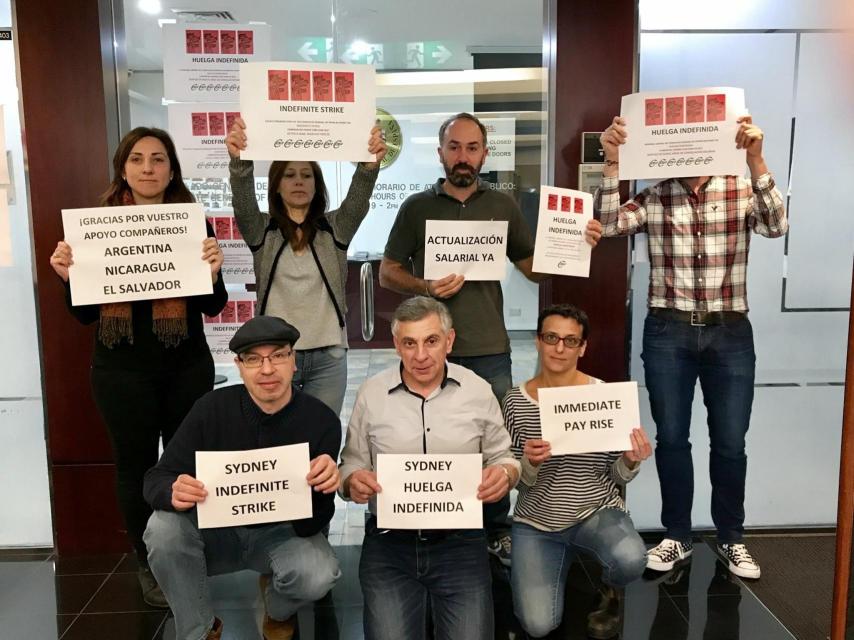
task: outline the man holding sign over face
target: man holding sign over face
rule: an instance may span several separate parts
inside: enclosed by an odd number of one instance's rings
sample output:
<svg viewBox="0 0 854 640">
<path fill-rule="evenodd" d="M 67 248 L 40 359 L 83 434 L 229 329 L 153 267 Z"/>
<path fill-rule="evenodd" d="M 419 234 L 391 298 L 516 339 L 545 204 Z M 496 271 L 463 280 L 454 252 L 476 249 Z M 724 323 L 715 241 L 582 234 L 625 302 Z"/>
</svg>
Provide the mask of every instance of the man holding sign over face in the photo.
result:
<svg viewBox="0 0 854 640">
<path fill-rule="evenodd" d="M 456 334 L 449 360 L 471 370 L 490 383 L 500 403 L 512 385 L 510 342 L 504 323 L 502 287 L 499 279 L 469 280 L 458 271 L 465 262 L 448 263 L 447 271 L 434 280 L 424 274 L 427 253 L 438 254 L 440 260 L 451 253 L 451 249 L 464 256 L 488 254 L 496 234 L 473 232 L 464 236 L 427 235 L 428 222 L 494 224 L 504 223 L 506 234 L 503 240 L 507 256 L 527 279 L 537 282 L 549 276 L 533 272 L 534 240 L 517 204 L 511 197 L 491 188 L 489 183 L 478 178 L 488 152 L 486 127 L 470 113 L 458 113 L 447 120 L 440 126 L 438 155 L 446 176 L 426 191 L 410 196 L 401 206 L 386 245 L 379 276 L 381 286 L 400 293 L 431 296 L 443 300 L 452 315 Z M 510 542 L 506 522 L 510 506 L 509 499 L 485 510 L 486 525 L 492 539 L 490 548 L 506 565 L 510 563 Z M 593 219 L 586 229 L 585 240 L 595 247 L 601 226 Z"/>
<path fill-rule="evenodd" d="M 696 382 L 699 377 L 708 414 L 711 451 L 712 517 L 717 530 L 718 548 L 734 575 L 759 579 L 761 569 L 742 543 L 746 470 L 745 440 L 753 399 L 755 360 L 752 328 L 747 316 L 746 275 L 751 232 L 772 238 L 784 235 L 788 229 L 785 207 L 762 155 L 764 133 L 746 115 L 737 119 L 736 147 L 744 150 L 751 179 L 735 175 L 670 178 L 644 190 L 620 206 L 618 173 L 620 145 L 626 142 L 630 129 L 643 126 L 617 116 L 601 137 L 605 158 L 603 185 L 593 204 L 600 214 L 605 237 L 647 232 L 650 268 L 649 311 L 645 321 L 642 356 L 652 414 L 657 427 L 656 460 L 662 496 L 662 523 L 666 529 L 665 539 L 648 554 L 648 568 L 665 572 L 692 554 L 691 523 L 694 478 L 690 439 L 691 409 Z M 702 171 L 694 167 L 685 173 L 694 176 Z"/>
<path fill-rule="evenodd" d="M 265 640 L 292 638 L 296 611 L 302 604 L 324 597 L 340 576 L 337 559 L 322 532 L 334 513 L 334 494 L 340 483 L 335 461 L 340 445 L 340 425 L 337 415 L 322 402 L 291 386 L 295 368 L 293 348 L 300 332 L 280 318 L 260 315 L 239 328 L 229 344 L 244 383 L 211 391 L 196 403 L 154 467 L 146 474 L 145 497 L 155 510 L 144 533 L 151 567 L 174 613 L 178 639 L 221 638 L 222 622 L 213 616 L 206 576 L 248 569 L 259 571 L 266 610 L 263 630 Z M 248 471 L 275 471 L 282 460 L 262 458 L 254 462 L 227 465 L 228 482 L 207 485 L 196 477 L 196 457 L 198 452 L 238 452 L 307 443 L 310 461 L 307 476 L 261 482 L 252 481 Z M 256 524 L 200 529 L 196 506 L 219 499 L 223 494 L 239 496 L 230 510 L 243 523 L 247 514 L 257 514 Z M 270 523 L 269 513 L 281 501 L 288 501 L 288 489 L 302 481 L 311 486 L 312 517 Z M 279 489 L 276 500 L 261 498 L 260 491 Z"/>
<path fill-rule="evenodd" d="M 437 640 L 485 640 L 493 638 L 493 614 L 490 571 L 483 529 L 437 528 L 434 522 L 445 521 L 465 510 L 463 493 L 475 493 L 479 501 L 490 504 L 502 499 L 518 480 L 519 464 L 510 453 L 510 440 L 497 402 L 488 383 L 461 366 L 445 362 L 455 339 L 449 312 L 443 304 L 428 297 L 415 297 L 400 304 L 391 323 L 395 346 L 402 362 L 365 381 L 357 395 L 341 459 L 342 497 L 370 505 L 360 565 L 360 580 L 365 601 L 364 626 L 366 640 L 425 639 L 428 597 Z M 411 454 L 402 469 L 408 477 L 399 496 L 381 496 L 421 514 L 421 528 L 379 528 L 377 494 L 383 491 L 376 470 L 383 471 L 387 454 Z M 453 475 L 467 456 L 457 454 L 476 454 L 482 469 L 466 488 Z M 425 500 L 408 498 L 408 492 L 425 495 Z M 428 501 L 427 494 L 440 496 Z"/>
<path fill-rule="evenodd" d="M 637 476 L 642 461 L 651 455 L 651 447 L 642 428 L 634 428 L 630 434 L 630 450 L 553 455 L 551 443 L 543 438 L 540 407 L 545 389 L 598 385 L 601 381 L 578 370 L 577 366 L 586 349 L 589 325 L 586 313 L 571 305 L 556 305 L 545 309 L 539 314 L 536 344 L 542 367 L 537 376 L 509 392 L 504 405 L 505 418 L 512 440 L 514 454 L 521 459 L 521 479 L 512 532 L 514 555 L 525 560 L 515 562 L 511 576 L 515 613 L 526 632 L 533 637 L 543 637 L 559 626 L 562 620 L 566 579 L 573 558 L 580 552 L 587 553 L 602 564 L 604 585 L 600 606 L 588 616 L 588 635 L 593 638 L 611 638 L 619 632 L 620 589 L 642 575 L 646 562 L 645 547 L 627 512 L 620 488 Z"/>
</svg>

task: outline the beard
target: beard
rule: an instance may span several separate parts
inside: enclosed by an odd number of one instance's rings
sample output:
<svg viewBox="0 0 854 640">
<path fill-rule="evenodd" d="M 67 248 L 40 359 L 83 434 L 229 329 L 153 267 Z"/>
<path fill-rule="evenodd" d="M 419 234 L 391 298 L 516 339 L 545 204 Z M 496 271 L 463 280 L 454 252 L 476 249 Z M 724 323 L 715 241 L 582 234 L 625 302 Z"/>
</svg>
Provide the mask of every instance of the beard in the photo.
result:
<svg viewBox="0 0 854 640">
<path fill-rule="evenodd" d="M 482 167 L 482 163 L 476 167 L 465 163 L 458 163 L 452 167 L 443 163 L 443 167 L 445 171 L 447 179 L 453 186 L 463 188 L 471 186 L 475 182 Z"/>
</svg>

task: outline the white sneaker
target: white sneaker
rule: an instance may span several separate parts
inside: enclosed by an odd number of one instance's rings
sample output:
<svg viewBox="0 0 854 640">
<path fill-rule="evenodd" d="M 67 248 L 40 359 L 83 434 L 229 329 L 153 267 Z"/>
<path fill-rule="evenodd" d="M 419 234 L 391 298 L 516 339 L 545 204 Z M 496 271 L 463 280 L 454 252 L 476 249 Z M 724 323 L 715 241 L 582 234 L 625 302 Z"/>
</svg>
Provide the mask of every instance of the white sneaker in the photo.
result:
<svg viewBox="0 0 854 640">
<path fill-rule="evenodd" d="M 752 557 L 743 543 L 734 543 L 728 544 L 724 543 L 717 546 L 718 552 L 727 563 L 729 571 L 735 575 L 743 578 L 758 579 L 761 573 L 760 566 Z"/>
<path fill-rule="evenodd" d="M 693 551 L 693 546 L 690 541 L 682 542 L 673 539 L 665 538 L 658 545 L 647 552 L 647 568 L 657 571 L 670 571 L 679 563 L 690 557 Z"/>
</svg>

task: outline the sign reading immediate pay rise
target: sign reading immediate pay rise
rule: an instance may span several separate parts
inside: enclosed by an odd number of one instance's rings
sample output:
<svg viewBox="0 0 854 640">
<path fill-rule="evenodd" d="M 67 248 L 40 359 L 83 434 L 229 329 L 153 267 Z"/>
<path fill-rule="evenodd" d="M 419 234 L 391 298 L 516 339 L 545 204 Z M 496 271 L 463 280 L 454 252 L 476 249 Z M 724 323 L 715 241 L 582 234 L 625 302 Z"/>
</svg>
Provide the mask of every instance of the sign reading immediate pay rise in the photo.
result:
<svg viewBox="0 0 854 640">
<path fill-rule="evenodd" d="M 239 65 L 243 63 L 270 60 L 270 26 L 266 25 L 163 24 L 163 44 L 164 96 L 166 100 L 191 101 L 237 102 L 240 91 Z"/>
<path fill-rule="evenodd" d="M 637 383 L 630 382 L 591 384 L 566 387 L 540 388 L 538 392 L 542 435 L 543 439 L 550 442 L 553 455 L 586 453 L 604 451 L 625 451 L 632 448 L 630 437 L 632 429 L 640 426 Z"/>
<path fill-rule="evenodd" d="M 508 221 L 462 221 L 426 220 L 425 232 L 424 278 L 428 280 L 440 279 L 450 274 L 464 275 L 466 279 L 471 281 L 502 280 L 506 272 L 506 253 L 508 226 Z"/>
<path fill-rule="evenodd" d="M 717 87 L 709 88 L 643 92 L 622 97 L 621 116 L 625 119 L 628 134 L 626 142 L 619 150 L 619 179 L 656 179 L 718 175 L 743 175 L 745 168 L 745 151 L 736 149 L 735 137 L 738 129 L 737 118 L 746 114 L 744 91 L 736 88 Z"/>
<path fill-rule="evenodd" d="M 197 507 L 199 528 L 227 527 L 304 519 L 312 516 L 311 490 L 306 480 L 310 465 L 308 443 L 244 451 L 196 451 L 196 478 L 204 484 L 208 495 Z"/>
<path fill-rule="evenodd" d="M 379 454 L 376 461 L 377 481 L 383 490 L 377 494 L 377 518 L 379 528 L 402 529 L 453 529 L 480 528 L 484 525 L 482 504 L 477 497 L 477 488 L 482 480 L 482 456 L 478 454 Z"/>
<path fill-rule="evenodd" d="M 592 217 L 592 195 L 584 192 L 542 185 L 540 192 L 540 200 L 533 266 L 534 272 L 584 277 L 589 277 L 591 246 L 585 241 L 585 230 L 587 223 Z"/>
<path fill-rule="evenodd" d="M 210 294 L 212 290 L 210 265 L 202 259 L 202 244 L 207 235 L 202 205 L 193 203 L 128 206 L 62 210 L 65 241 L 72 247 L 74 263 L 68 271 L 73 305 L 96 304 Z"/>
<path fill-rule="evenodd" d="M 300 160 L 373 161 L 375 156 L 367 151 L 369 137 L 376 118 L 375 71 L 372 66 L 361 65 L 274 62 L 241 65 L 240 111 L 246 123 L 247 147 L 240 155 L 243 160 Z"/>
</svg>

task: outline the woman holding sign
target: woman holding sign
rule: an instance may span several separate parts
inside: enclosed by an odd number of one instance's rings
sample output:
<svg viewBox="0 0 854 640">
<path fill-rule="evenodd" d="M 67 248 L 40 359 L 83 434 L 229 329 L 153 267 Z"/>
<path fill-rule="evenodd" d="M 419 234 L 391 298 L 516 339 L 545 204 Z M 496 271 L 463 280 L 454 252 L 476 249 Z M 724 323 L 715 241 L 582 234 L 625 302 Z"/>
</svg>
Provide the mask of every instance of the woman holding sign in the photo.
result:
<svg viewBox="0 0 854 640">
<path fill-rule="evenodd" d="M 386 149 L 379 126 L 371 130 L 367 149 L 376 157 L 374 162 L 357 164 L 348 193 L 337 210 L 327 211 L 328 196 L 320 167 L 316 162 L 296 161 L 274 161 L 270 167 L 268 192 L 269 214 L 260 212 L 255 195 L 253 162 L 239 159 L 240 150 L 247 148 L 245 122 L 237 117 L 225 141 L 232 159 L 230 169 L 234 213 L 240 232 L 253 252 L 260 314 L 281 317 L 299 329 L 301 346 L 297 352 L 297 373 L 293 382 L 340 414 L 346 388 L 347 368 L 346 355 L 347 351 L 345 286 L 347 277 L 347 247 L 370 208 L 370 199 Z"/>
<path fill-rule="evenodd" d="M 72 247 L 60 240 L 50 260 L 51 265 L 65 284 L 67 305 L 72 314 L 83 324 L 98 323 L 91 373 L 94 400 L 109 430 L 115 461 L 119 504 L 140 564 L 138 576 L 145 601 L 152 606 L 169 607 L 148 566 L 146 548 L 141 538 L 152 510 L 142 497 L 144 473 L 157 462 L 161 437 L 164 448 L 195 401 L 213 388 L 214 364 L 203 333 L 202 313 L 212 317 L 218 315 L 227 301 L 227 294 L 219 273 L 224 258 L 208 224 L 207 237 L 201 245 L 200 259 L 209 263 L 214 287 L 210 295 L 93 305 L 72 306 L 69 283 L 69 268 L 73 263 Z M 173 142 L 167 132 L 153 128 L 139 127 L 128 133 L 120 143 L 113 159 L 114 179 L 99 203 L 104 207 L 195 202 L 194 198 L 184 183 Z"/>
<path fill-rule="evenodd" d="M 594 384 L 602 381 L 577 370 L 578 359 L 584 355 L 589 327 L 587 314 L 571 305 L 556 305 L 542 310 L 538 319 L 536 346 L 542 365 L 537 376 L 507 393 L 504 405 L 505 422 L 511 436 L 513 453 L 521 459 L 522 469 L 512 528 L 513 554 L 524 561 L 513 563 L 512 586 L 515 613 L 527 633 L 534 637 L 543 637 L 561 624 L 567 574 L 573 559 L 579 551 L 587 553 L 602 563 L 604 587 L 600 606 L 588 615 L 588 635 L 593 638 L 610 638 L 618 634 L 620 623 L 619 589 L 640 576 L 646 565 L 645 547 L 626 510 L 620 488 L 637 475 L 641 461 L 651 456 L 651 446 L 642 428 L 634 429 L 631 436 L 632 449 L 624 452 L 605 452 L 552 456 L 549 442 L 542 439 L 537 390 L 544 388 Z"/>
</svg>

